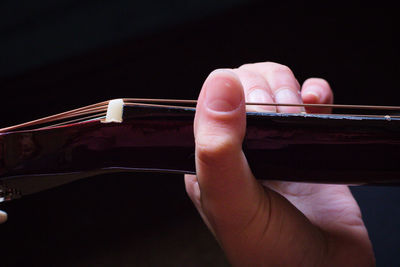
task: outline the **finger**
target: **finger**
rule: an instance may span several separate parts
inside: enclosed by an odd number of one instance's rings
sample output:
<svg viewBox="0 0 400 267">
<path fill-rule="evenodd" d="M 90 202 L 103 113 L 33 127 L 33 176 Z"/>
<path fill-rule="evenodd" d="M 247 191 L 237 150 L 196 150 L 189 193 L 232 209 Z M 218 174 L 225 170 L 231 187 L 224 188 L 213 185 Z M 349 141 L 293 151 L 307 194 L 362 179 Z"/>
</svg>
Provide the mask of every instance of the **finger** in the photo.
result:
<svg viewBox="0 0 400 267">
<path fill-rule="evenodd" d="M 185 185 L 185 189 L 196 208 L 200 211 L 201 211 L 200 194 L 200 189 L 198 183 L 197 177 L 194 175 L 190 175 L 186 174 L 184 177 Z"/>
<path fill-rule="evenodd" d="M 302 100 L 300 94 L 300 86 L 292 71 L 286 66 L 280 64 L 269 62 L 264 63 L 248 64 L 239 67 L 241 68 L 260 73 L 264 77 L 268 83 L 274 96 L 275 103 L 302 104 Z M 287 113 L 298 113 L 306 110 L 302 107 L 278 106 L 277 108 L 278 112 Z"/>
<path fill-rule="evenodd" d="M 221 222 L 240 211 L 245 219 L 235 221 L 239 224 L 244 224 L 252 212 L 250 207 L 259 202 L 260 192 L 260 187 L 253 177 L 241 148 L 245 132 L 245 110 L 243 90 L 241 83 L 238 78 L 233 72 L 226 70 L 219 70 L 210 74 L 204 85 L 197 104 L 195 122 L 196 160 L 197 176 L 201 193 L 201 204 L 204 211 L 213 227 L 217 229 Z"/>
<path fill-rule="evenodd" d="M 242 84 L 244 91 L 246 103 L 275 103 L 273 98 L 271 89 L 268 83 L 260 73 L 251 71 L 244 69 L 235 69 L 232 71 L 237 74 Z M 247 111 L 262 112 L 276 112 L 276 107 L 274 106 L 252 105 L 248 105 L 246 108 Z"/>
<path fill-rule="evenodd" d="M 225 70 L 220 70 L 211 74 L 205 82 L 197 104 L 195 122 L 196 160 L 196 169 L 200 195 L 200 202 L 201 208 L 215 234 L 225 251 L 229 259 L 237 265 L 250 266 L 261 260 L 267 264 L 275 265 L 279 263 L 288 264 L 298 262 L 299 258 L 304 258 L 304 253 L 312 255 L 321 255 L 324 239 L 321 232 L 316 228 L 296 209 L 285 199 L 276 193 L 262 187 L 255 179 L 250 170 L 242 150 L 242 145 L 245 129 L 245 111 L 243 89 L 241 82 L 235 73 Z M 306 260 L 305 265 L 313 263 L 315 258 L 311 257 Z M 305 252 L 303 244 L 310 244 Z M 287 259 L 287 253 L 293 256 Z"/>
<path fill-rule="evenodd" d="M 7 222 L 7 218 L 8 216 L 6 215 L 8 214 L 3 211 L 0 211 L 0 224 L 5 222 L 6 220 Z"/>
<path fill-rule="evenodd" d="M 304 103 L 309 104 L 333 104 L 333 93 L 329 84 L 326 80 L 318 78 L 310 78 L 305 81 L 302 86 L 301 96 Z M 332 109 L 330 108 L 325 108 L 307 107 L 306 110 L 310 113 L 331 113 Z"/>
</svg>

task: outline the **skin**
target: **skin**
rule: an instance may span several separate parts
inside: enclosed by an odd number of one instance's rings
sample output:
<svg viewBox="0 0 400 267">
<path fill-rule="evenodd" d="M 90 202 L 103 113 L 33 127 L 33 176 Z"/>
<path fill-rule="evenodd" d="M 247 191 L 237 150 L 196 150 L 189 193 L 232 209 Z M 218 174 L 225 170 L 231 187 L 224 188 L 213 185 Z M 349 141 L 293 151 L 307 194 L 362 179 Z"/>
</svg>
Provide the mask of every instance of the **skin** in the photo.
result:
<svg viewBox="0 0 400 267">
<path fill-rule="evenodd" d="M 329 84 L 323 79 L 313 78 L 306 80 L 301 87 L 289 67 L 275 63 L 267 63 L 246 64 L 237 69 L 226 69 L 213 71 L 204 83 L 197 106 L 194 128 L 196 144 L 196 160 L 197 176 L 185 175 L 186 190 L 203 219 L 224 250 L 229 261 L 235 266 L 374 266 L 375 262 L 371 244 L 359 208 L 348 187 L 343 185 L 325 185 L 267 181 L 259 182 L 253 176 L 241 149 L 246 127 L 245 115 L 246 109 L 244 102 L 311 103 L 327 104 L 333 102 L 333 95 Z M 246 110 L 274 112 L 303 112 L 303 108 L 285 107 L 253 107 Z M 307 112 L 329 113 L 330 109 L 307 109 Z M 0 223 L 7 219 L 7 215 L 0 211 Z"/>
<path fill-rule="evenodd" d="M 0 210 L 0 224 L 5 222 L 7 219 L 7 214 L 3 211 Z"/>
<path fill-rule="evenodd" d="M 196 146 L 196 176 L 185 175 L 186 190 L 207 226 L 216 238 L 233 266 L 374 266 L 375 262 L 371 244 L 359 208 L 348 187 L 343 185 L 327 185 L 266 181 L 260 182 L 255 179 L 248 165 L 242 149 L 242 143 L 246 130 L 245 102 L 308 103 L 328 104 L 333 102 L 333 93 L 327 81 L 317 78 L 308 79 L 300 86 L 293 73 L 288 67 L 275 63 L 268 62 L 244 65 L 236 69 L 222 69 L 212 72 L 205 81 L 198 100 L 194 126 Z M 294 107 L 250 107 L 246 110 L 281 112 L 303 112 L 304 108 Z M 329 113 L 330 110 L 313 108 L 306 112 Z"/>
</svg>

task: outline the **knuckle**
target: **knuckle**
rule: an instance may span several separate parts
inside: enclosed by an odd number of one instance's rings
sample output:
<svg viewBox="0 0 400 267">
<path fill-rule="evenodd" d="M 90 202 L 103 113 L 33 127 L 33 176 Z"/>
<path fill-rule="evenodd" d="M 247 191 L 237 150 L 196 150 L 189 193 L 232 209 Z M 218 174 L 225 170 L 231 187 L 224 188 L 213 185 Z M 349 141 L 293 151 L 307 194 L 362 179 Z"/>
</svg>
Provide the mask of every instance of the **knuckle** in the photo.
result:
<svg viewBox="0 0 400 267">
<path fill-rule="evenodd" d="M 242 69 L 251 70 L 256 69 L 260 67 L 270 67 L 268 66 L 275 64 L 279 64 L 277 63 L 266 61 L 267 62 L 263 62 L 249 63 L 243 64 L 237 69 Z"/>
<path fill-rule="evenodd" d="M 279 63 L 266 61 L 268 62 L 250 63 L 241 65 L 238 69 L 252 70 L 265 71 L 272 72 L 272 73 L 276 72 L 276 73 L 280 72 L 284 72 L 288 73 L 293 74 L 292 70 L 287 66 Z"/>
<path fill-rule="evenodd" d="M 213 165 L 217 164 L 221 162 L 228 156 L 236 152 L 237 148 L 237 144 L 233 139 L 215 135 L 208 135 L 208 136 L 200 138 L 196 140 L 196 157 L 202 164 L 207 165 Z"/>
<path fill-rule="evenodd" d="M 239 77 L 240 78 L 245 90 L 248 89 L 249 89 L 249 84 L 253 85 L 252 88 L 255 83 L 255 86 L 260 86 L 260 84 L 264 84 L 265 82 L 264 77 L 259 73 L 255 71 L 249 69 L 243 68 L 238 68 L 240 69 L 235 69 L 234 71 Z"/>
<path fill-rule="evenodd" d="M 292 70 L 288 67 L 288 66 L 276 63 L 272 63 L 269 67 L 271 71 L 271 72 L 276 73 L 286 73 L 293 74 Z"/>
<path fill-rule="evenodd" d="M 252 68 L 253 65 L 254 67 L 254 63 L 245 63 L 247 64 L 243 64 L 236 69 L 241 70 L 248 70 Z"/>
</svg>

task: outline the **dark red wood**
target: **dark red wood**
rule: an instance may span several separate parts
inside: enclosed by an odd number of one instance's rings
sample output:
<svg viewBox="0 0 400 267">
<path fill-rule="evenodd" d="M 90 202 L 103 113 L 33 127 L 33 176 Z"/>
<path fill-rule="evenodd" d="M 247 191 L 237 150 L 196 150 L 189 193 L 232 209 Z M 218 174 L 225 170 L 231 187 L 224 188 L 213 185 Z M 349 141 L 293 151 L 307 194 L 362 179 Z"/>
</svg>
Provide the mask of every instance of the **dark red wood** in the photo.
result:
<svg viewBox="0 0 400 267">
<path fill-rule="evenodd" d="M 16 189 L 21 194 L 39 191 L 41 187 L 50 187 L 86 176 L 111 171 L 144 171 L 184 173 L 195 173 L 193 126 L 194 109 L 133 107 L 124 107 L 124 123 L 102 123 L 97 120 L 44 130 L 33 130 L 0 134 L 0 185 L 3 191 Z M 375 184 L 398 183 L 400 175 L 400 123 L 398 119 L 346 117 L 327 115 L 295 114 L 271 114 L 247 113 L 247 132 L 243 146 L 247 158 L 253 172 L 258 179 L 284 180 L 293 181 L 355 184 Z"/>
</svg>

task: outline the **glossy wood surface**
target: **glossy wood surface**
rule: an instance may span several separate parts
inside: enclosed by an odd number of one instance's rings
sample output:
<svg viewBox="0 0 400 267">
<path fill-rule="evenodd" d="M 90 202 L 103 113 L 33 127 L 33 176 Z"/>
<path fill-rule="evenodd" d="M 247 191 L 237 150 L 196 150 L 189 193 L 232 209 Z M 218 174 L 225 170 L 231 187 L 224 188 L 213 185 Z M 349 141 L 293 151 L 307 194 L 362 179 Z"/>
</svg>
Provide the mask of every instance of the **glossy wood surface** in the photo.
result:
<svg viewBox="0 0 400 267">
<path fill-rule="evenodd" d="M 22 194 L 41 190 L 34 185 L 43 180 L 50 187 L 70 181 L 104 172 L 123 171 L 141 171 L 187 173 L 195 173 L 193 125 L 194 109 L 134 107 L 124 107 L 124 123 L 103 123 L 98 120 L 49 129 L 14 132 L 0 135 L 0 180 L 3 186 L 9 188 L 18 187 Z M 247 158 L 253 172 L 258 179 L 285 180 L 293 181 L 352 184 L 395 183 L 399 182 L 400 166 L 397 161 L 400 156 L 400 123 L 398 119 L 347 117 L 328 115 L 247 113 L 247 132 L 243 146 Z"/>
</svg>

